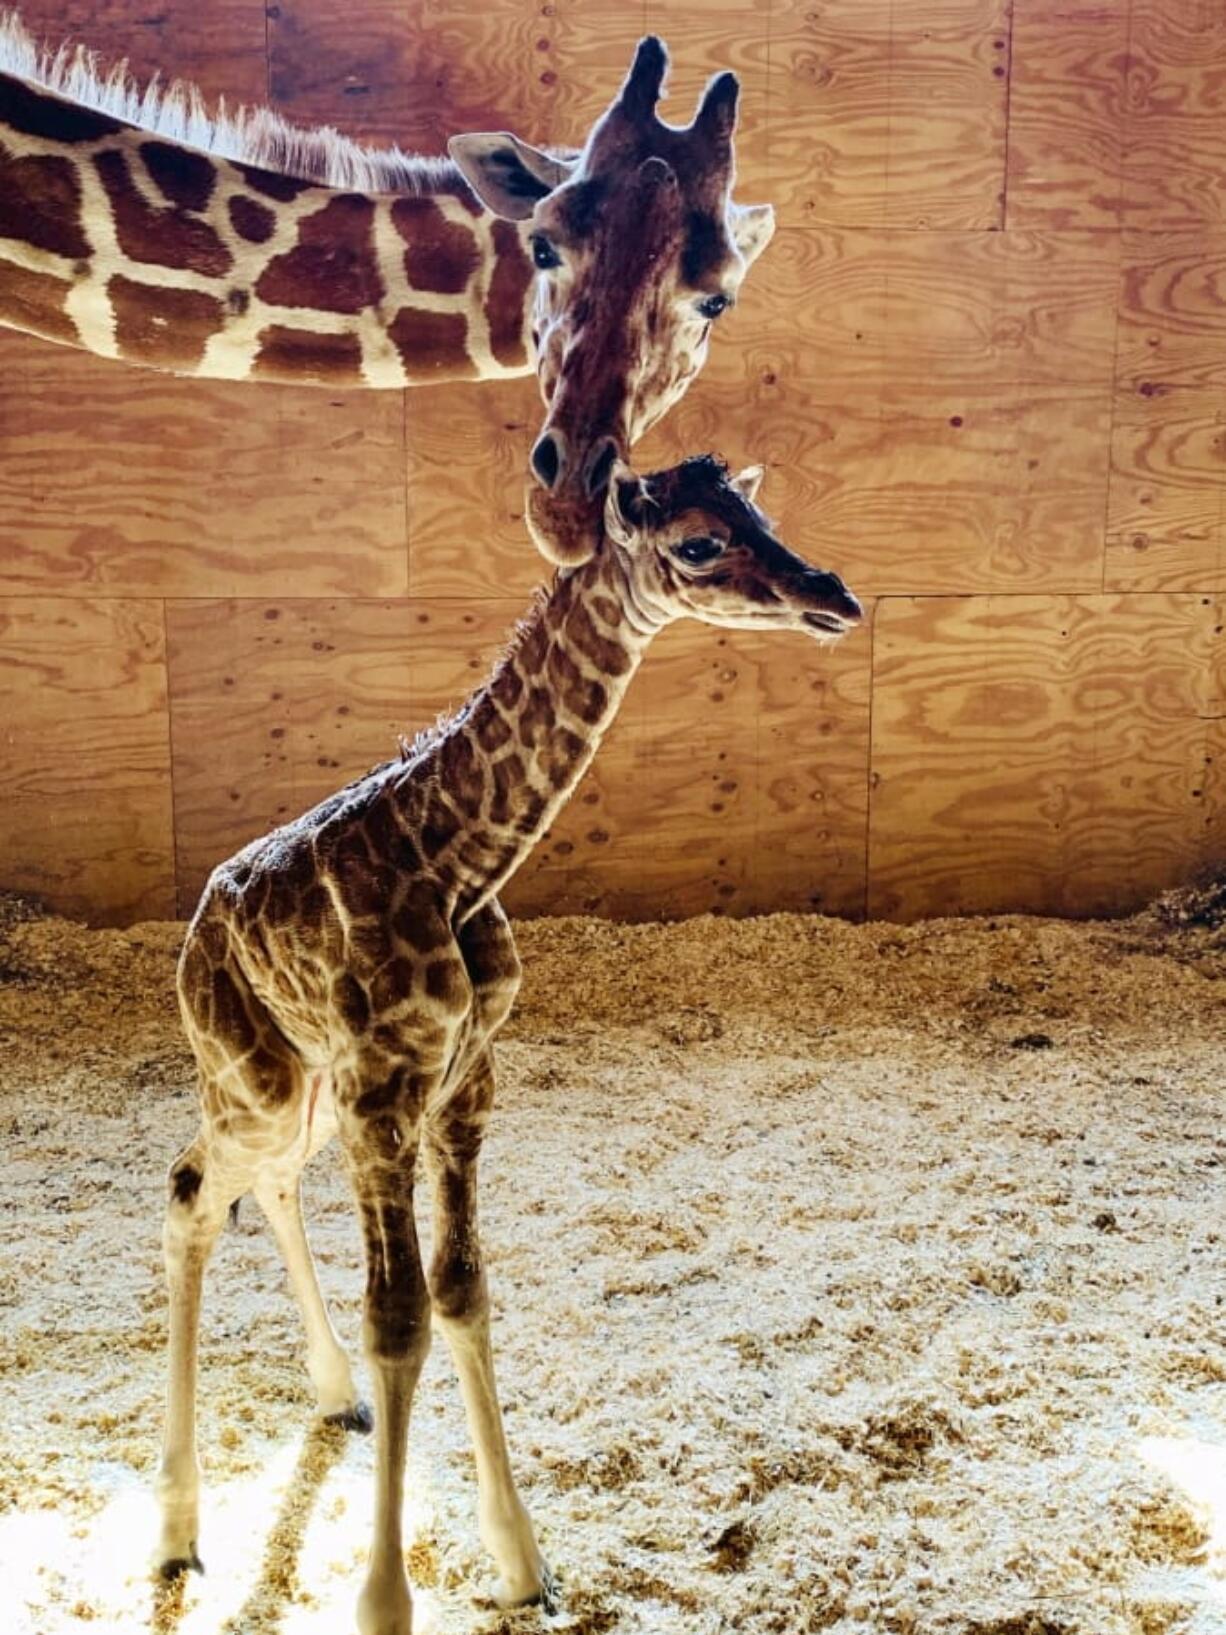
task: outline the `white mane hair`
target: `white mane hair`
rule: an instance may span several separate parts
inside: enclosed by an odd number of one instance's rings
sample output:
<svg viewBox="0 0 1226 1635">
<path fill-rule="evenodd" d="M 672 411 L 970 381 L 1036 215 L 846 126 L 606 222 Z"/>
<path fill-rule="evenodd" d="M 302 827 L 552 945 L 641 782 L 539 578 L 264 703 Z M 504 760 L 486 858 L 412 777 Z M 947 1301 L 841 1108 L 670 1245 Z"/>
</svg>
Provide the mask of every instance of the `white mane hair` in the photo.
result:
<svg viewBox="0 0 1226 1635">
<path fill-rule="evenodd" d="M 0 9 L 0 74 L 12 76 L 76 104 L 110 116 L 176 144 L 334 188 L 373 192 L 422 193 L 460 177 L 452 161 L 406 154 L 398 148 L 368 149 L 328 127 L 307 130 L 295 127 L 268 108 L 239 106 L 231 111 L 221 98 L 212 109 L 197 86 L 177 79 L 163 84 L 156 77 L 143 87 L 130 72 L 126 59 L 104 68 L 98 54 L 81 45 L 44 46 L 27 30 L 16 11 Z"/>
</svg>

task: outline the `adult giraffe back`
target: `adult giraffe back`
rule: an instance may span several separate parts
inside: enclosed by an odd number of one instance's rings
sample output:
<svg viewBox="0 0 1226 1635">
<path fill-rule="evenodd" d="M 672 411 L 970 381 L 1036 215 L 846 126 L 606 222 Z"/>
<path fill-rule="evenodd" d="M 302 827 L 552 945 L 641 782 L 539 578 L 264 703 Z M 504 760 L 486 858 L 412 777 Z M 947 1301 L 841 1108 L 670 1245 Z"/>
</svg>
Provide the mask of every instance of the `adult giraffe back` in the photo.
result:
<svg viewBox="0 0 1226 1635">
<path fill-rule="evenodd" d="M 692 125 L 681 132 L 654 119 L 667 58 L 658 40 L 641 41 L 627 81 L 576 157 L 545 153 L 505 133 L 456 135 L 444 159 L 362 148 L 331 131 L 298 131 L 265 109 L 212 114 L 190 86 L 143 94 L 121 68 L 106 75 L 85 50 L 42 51 L 12 13 L 0 18 L 0 324 L 105 356 L 190 376 L 388 389 L 444 381 L 540 374 L 554 463 L 538 455 L 537 472 L 554 525 L 537 539 L 572 538 L 576 554 L 594 546 L 608 466 L 679 396 L 703 362 L 714 292 L 729 297 L 774 227 L 771 209 L 731 204 L 734 76 L 714 80 Z M 607 233 L 608 220 L 649 191 L 657 230 L 651 264 L 638 266 L 643 240 Z M 691 240 L 700 217 L 709 253 L 699 266 Z M 667 303 L 672 322 L 650 308 L 653 291 Z M 583 382 L 601 379 L 597 403 Z M 646 347 L 653 367 L 637 367 Z"/>
</svg>

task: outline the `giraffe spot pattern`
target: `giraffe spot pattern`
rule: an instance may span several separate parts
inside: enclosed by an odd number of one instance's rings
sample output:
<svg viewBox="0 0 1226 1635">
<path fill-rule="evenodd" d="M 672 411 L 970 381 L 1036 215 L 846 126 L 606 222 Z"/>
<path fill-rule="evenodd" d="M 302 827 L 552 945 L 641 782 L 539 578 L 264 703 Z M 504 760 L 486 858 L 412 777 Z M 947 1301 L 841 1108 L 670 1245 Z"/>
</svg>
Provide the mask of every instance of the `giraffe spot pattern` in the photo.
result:
<svg viewBox="0 0 1226 1635">
<path fill-rule="evenodd" d="M 276 216 L 272 209 L 257 200 L 236 193 L 229 198 L 227 207 L 231 222 L 236 232 L 246 241 L 257 244 L 263 243 L 271 239 L 276 229 Z"/>
<path fill-rule="evenodd" d="M 250 165 L 236 163 L 234 167 L 252 190 L 281 203 L 292 202 L 305 192 L 312 190 L 315 184 Z"/>
<path fill-rule="evenodd" d="M 437 313 L 406 306 L 399 310 L 388 327 L 388 333 L 400 356 L 410 381 L 471 379 L 476 377 L 477 369 L 467 350 L 467 319 L 463 313 Z"/>
<path fill-rule="evenodd" d="M 220 300 L 202 292 L 172 289 L 149 285 L 117 273 L 108 281 L 107 290 L 114 311 L 116 344 L 122 357 L 127 360 L 179 371 L 191 370 L 200 364 L 208 339 L 222 328 L 225 308 Z"/>
<path fill-rule="evenodd" d="M 505 367 L 512 368 L 527 365 L 528 355 L 524 340 L 524 320 L 525 300 L 533 275 L 533 269 L 524 251 L 517 231 L 511 223 L 495 220 L 492 235 L 496 258 L 487 293 L 485 307 L 491 350 L 496 360 Z"/>
<path fill-rule="evenodd" d="M 49 95 L 43 95 L 12 76 L 0 75 L 0 97 L 3 101 L 5 125 L 23 134 L 66 144 L 94 141 L 130 128 L 105 115 Z"/>
<path fill-rule="evenodd" d="M 208 276 L 223 276 L 232 266 L 231 254 L 212 227 L 176 205 L 162 210 L 148 204 L 133 182 L 125 154 L 109 148 L 95 155 L 93 161 L 112 206 L 117 237 L 121 251 L 133 261 L 179 270 L 189 270 Z"/>
<path fill-rule="evenodd" d="M 473 230 L 448 220 L 434 200 L 425 196 L 397 199 L 391 207 L 392 222 L 406 243 L 404 259 L 406 277 L 412 288 L 444 294 L 460 294 L 481 263 Z"/>
<path fill-rule="evenodd" d="M 256 283 L 256 295 L 271 305 L 306 308 L 353 315 L 379 303 L 384 292 L 373 239 L 374 201 L 352 193 L 333 196 L 322 209 L 304 217 L 298 222 L 298 243 L 294 248 L 272 259 Z"/>
<path fill-rule="evenodd" d="M 15 157 L 0 145 L 0 238 L 19 240 L 46 251 L 74 259 L 88 258 L 92 248 L 81 223 L 82 193 L 73 162 L 61 156 Z"/>
<path fill-rule="evenodd" d="M 140 145 L 140 154 L 151 180 L 169 202 L 191 211 L 199 212 L 206 209 L 216 184 L 217 174 L 215 164 L 204 155 L 163 142 L 147 141 Z"/>
<path fill-rule="evenodd" d="M 288 382 L 312 382 L 321 384 L 358 385 L 362 380 L 362 360 L 360 339 L 355 335 L 318 333 L 283 325 L 269 325 L 260 332 L 252 373 L 258 378 Z"/>
<path fill-rule="evenodd" d="M 76 326 L 65 310 L 65 302 L 72 285 L 51 275 L 32 271 L 5 262 L 0 285 L 0 323 L 45 339 L 73 344 L 79 340 Z"/>
</svg>

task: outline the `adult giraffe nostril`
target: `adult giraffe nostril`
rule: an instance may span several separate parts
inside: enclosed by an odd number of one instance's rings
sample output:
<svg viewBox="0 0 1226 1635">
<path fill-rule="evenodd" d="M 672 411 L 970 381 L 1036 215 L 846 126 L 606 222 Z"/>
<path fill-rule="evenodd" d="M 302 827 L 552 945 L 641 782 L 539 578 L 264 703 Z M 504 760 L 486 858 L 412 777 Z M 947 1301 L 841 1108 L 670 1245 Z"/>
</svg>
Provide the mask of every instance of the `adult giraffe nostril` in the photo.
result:
<svg viewBox="0 0 1226 1635">
<path fill-rule="evenodd" d="M 585 480 L 585 487 L 588 498 L 594 498 L 604 490 L 607 485 L 613 463 L 618 451 L 614 439 L 607 437 L 597 444 L 589 458 Z"/>
<path fill-rule="evenodd" d="M 538 479 L 547 491 L 552 491 L 559 478 L 562 462 L 558 443 L 551 433 L 545 433 L 538 440 L 531 452 L 531 465 Z"/>
</svg>

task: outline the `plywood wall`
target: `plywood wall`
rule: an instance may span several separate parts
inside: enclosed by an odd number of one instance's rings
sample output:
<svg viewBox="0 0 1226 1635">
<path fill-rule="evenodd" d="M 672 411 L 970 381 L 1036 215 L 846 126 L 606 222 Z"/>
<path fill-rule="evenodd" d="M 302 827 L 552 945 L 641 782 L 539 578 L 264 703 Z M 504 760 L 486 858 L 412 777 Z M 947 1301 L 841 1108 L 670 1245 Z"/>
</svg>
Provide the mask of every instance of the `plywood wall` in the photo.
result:
<svg viewBox="0 0 1226 1635">
<path fill-rule="evenodd" d="M 450 130 L 508 126 L 535 140 L 578 138 L 610 94 L 642 30 L 662 32 L 674 53 L 672 117 L 684 118 L 707 73 L 731 65 L 744 80 L 739 197 L 775 202 L 782 226 L 692 392 L 640 454 L 652 464 L 709 448 L 770 464 L 765 500 L 788 540 L 844 575 L 874 610 L 870 627 L 827 655 L 802 641 L 677 628 L 660 640 L 590 778 L 512 889 L 515 908 L 639 917 L 792 908 L 893 915 L 1017 909 L 1080 914 L 1124 910 L 1218 856 L 1224 833 L 1226 378 L 1226 8 L 1199 0 L 907 0 L 608 0 L 351 0 L 175 0 L 153 12 L 132 0 L 31 0 L 30 22 L 239 99 L 271 100 L 292 117 L 437 152 Z M 102 921 L 188 911 L 212 863 L 377 760 L 476 683 L 542 570 L 521 526 L 523 469 L 539 410 L 533 382 L 351 395 L 173 381 L 0 333 L 0 880 Z"/>
</svg>

